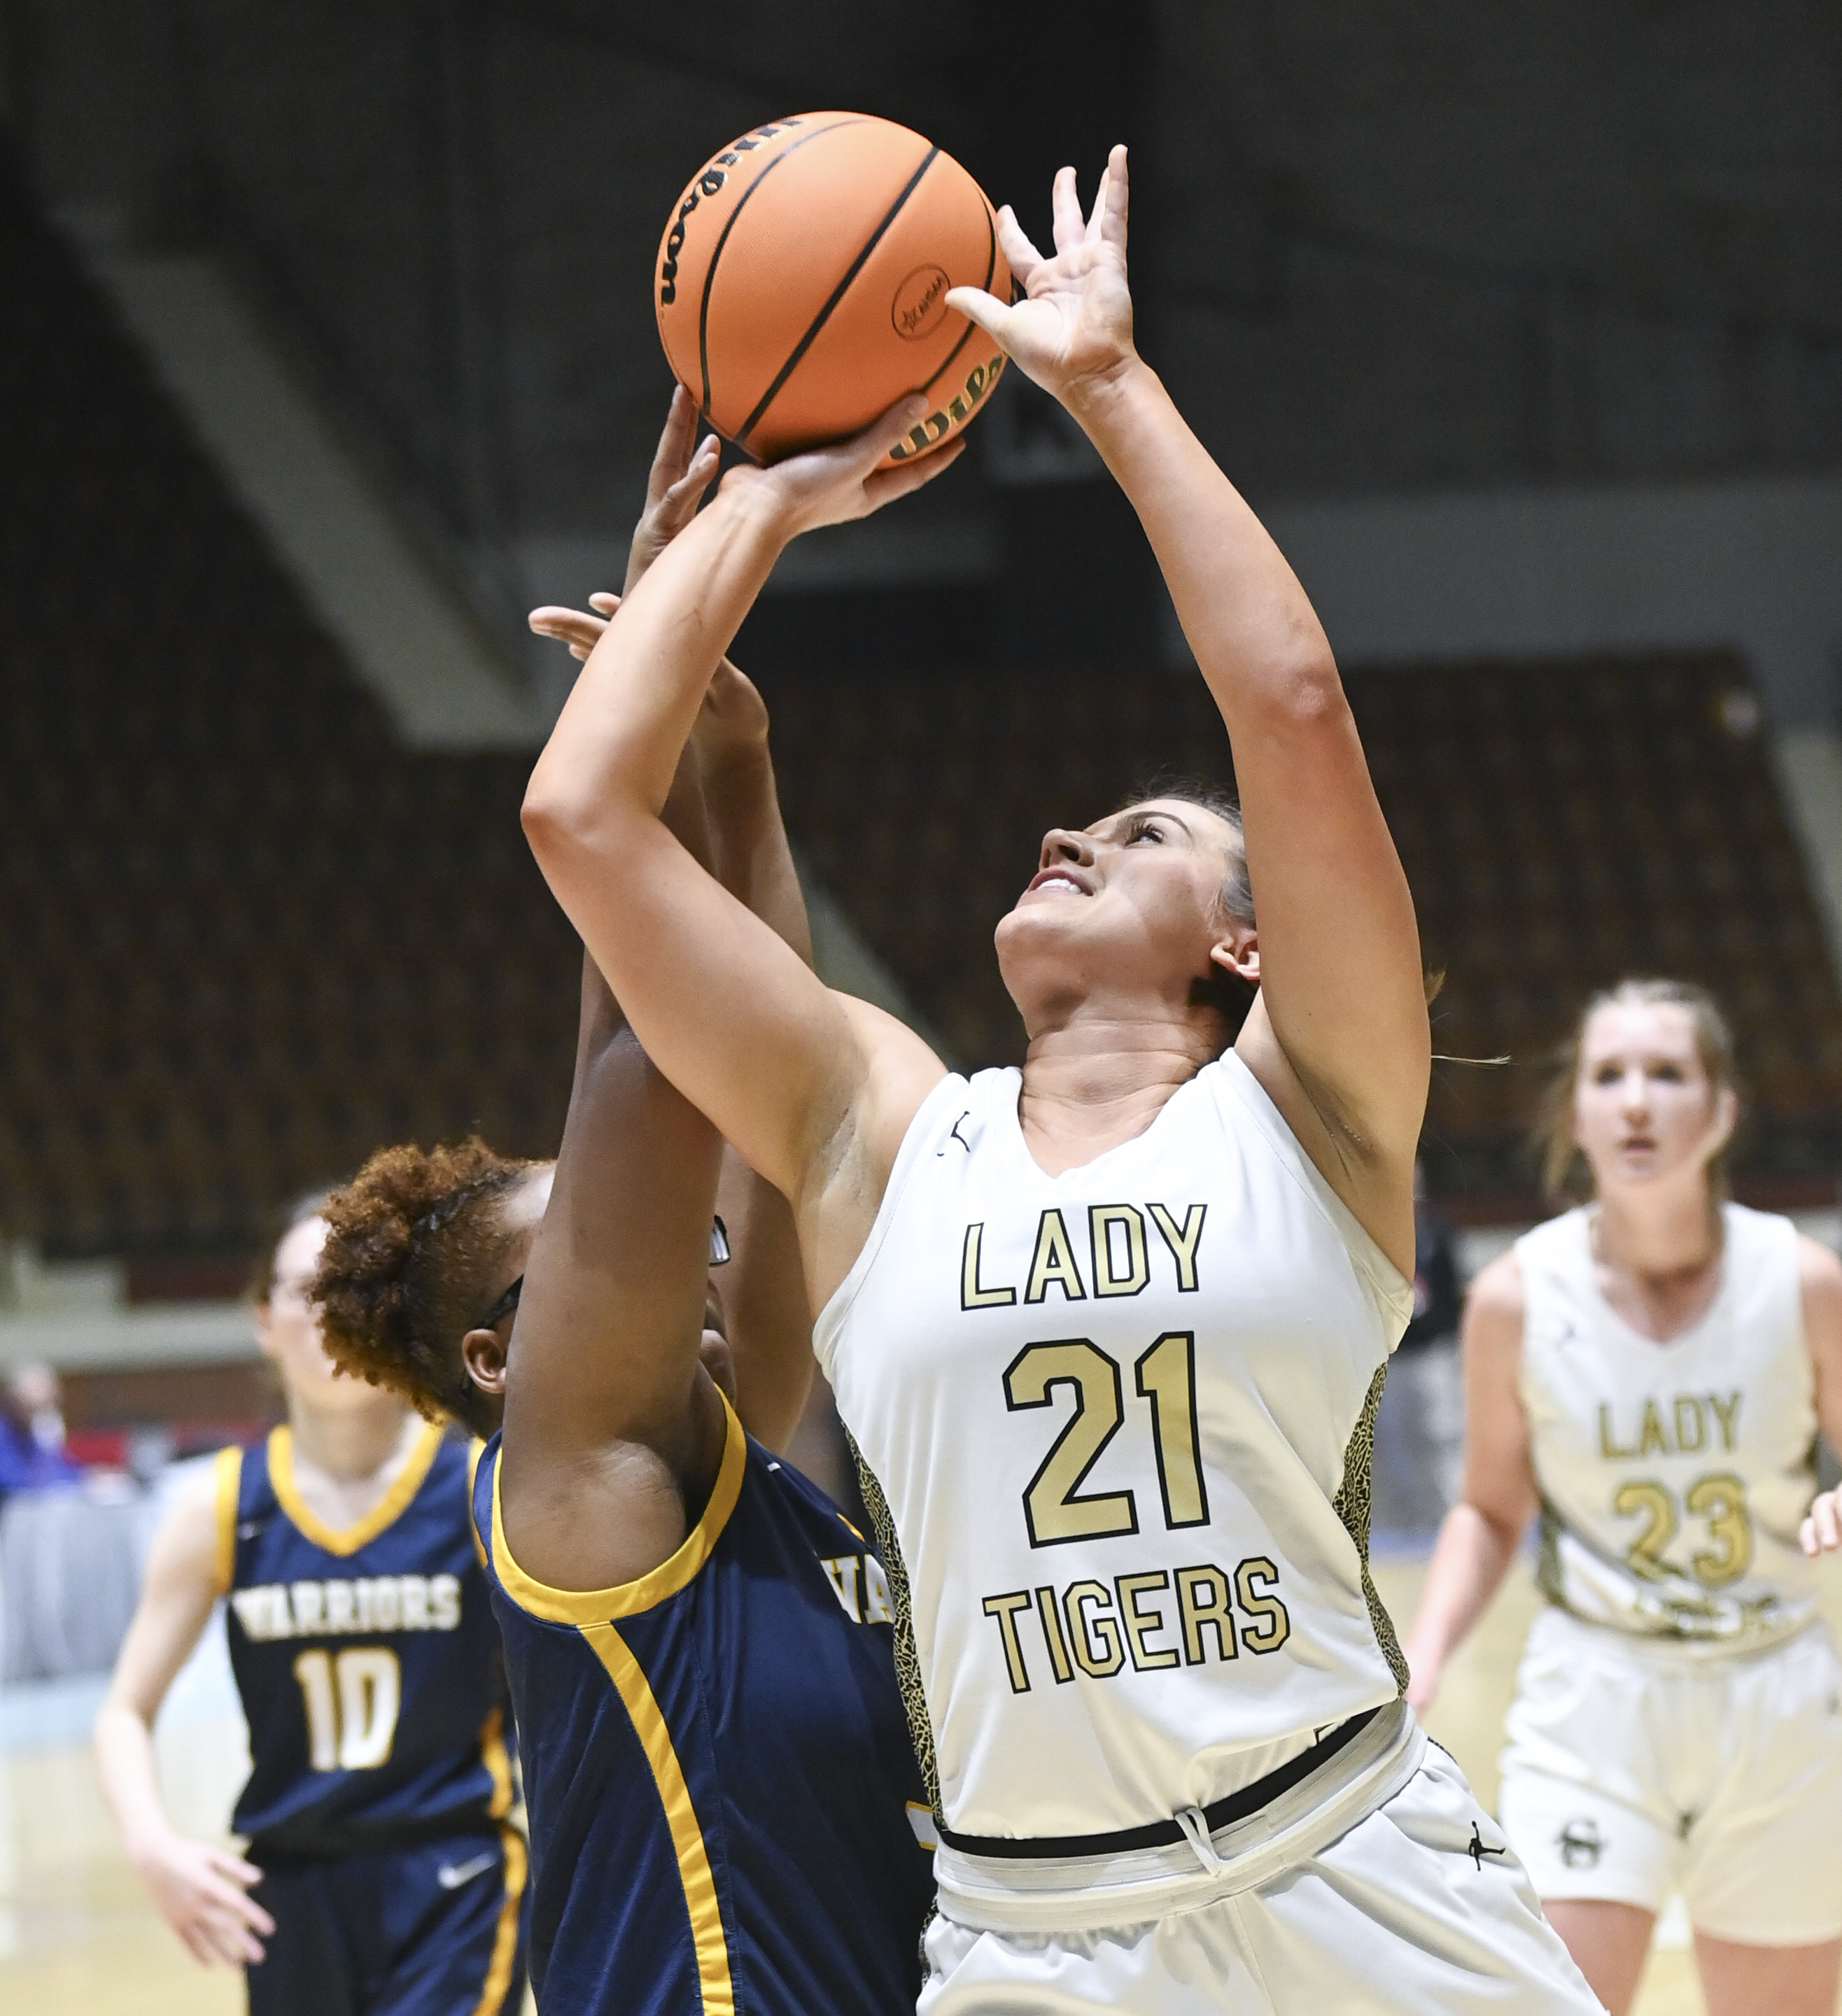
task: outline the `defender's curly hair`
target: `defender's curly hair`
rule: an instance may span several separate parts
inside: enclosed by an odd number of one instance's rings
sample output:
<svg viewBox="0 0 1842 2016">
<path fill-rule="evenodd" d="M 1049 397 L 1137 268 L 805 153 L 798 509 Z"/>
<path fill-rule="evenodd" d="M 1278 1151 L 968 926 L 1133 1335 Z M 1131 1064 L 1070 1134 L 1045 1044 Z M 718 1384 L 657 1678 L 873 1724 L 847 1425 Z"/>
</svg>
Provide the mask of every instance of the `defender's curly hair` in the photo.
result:
<svg viewBox="0 0 1842 2016">
<path fill-rule="evenodd" d="M 499 1253 L 496 1202 L 533 1165 L 499 1156 L 476 1137 L 427 1150 L 409 1143 L 374 1152 L 351 1183 L 333 1191 L 319 1208 L 330 1229 L 308 1298 L 321 1310 L 326 1349 L 345 1372 L 404 1395 L 429 1419 L 452 1415 L 471 1427 L 478 1422 L 480 1397 L 467 1373 L 459 1349 Z"/>
</svg>

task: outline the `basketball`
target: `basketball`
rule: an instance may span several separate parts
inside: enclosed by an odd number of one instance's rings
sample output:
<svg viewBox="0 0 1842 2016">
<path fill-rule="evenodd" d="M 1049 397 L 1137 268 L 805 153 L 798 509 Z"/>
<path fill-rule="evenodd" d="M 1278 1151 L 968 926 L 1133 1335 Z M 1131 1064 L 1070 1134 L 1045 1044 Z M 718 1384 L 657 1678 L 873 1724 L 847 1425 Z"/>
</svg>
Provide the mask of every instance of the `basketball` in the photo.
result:
<svg viewBox="0 0 1842 2016">
<path fill-rule="evenodd" d="M 998 345 L 945 303 L 950 287 L 970 284 L 1009 299 L 1012 286 L 989 200 L 960 164 L 918 134 L 889 121 L 845 112 L 819 112 L 775 121 L 747 132 L 712 157 L 687 186 L 669 218 L 658 253 L 655 299 L 659 329 L 670 367 L 716 433 L 760 463 L 855 434 L 907 393 L 925 391 L 935 408 L 890 454 L 891 463 L 926 453 L 959 431 L 978 411 L 1004 366 Z"/>
</svg>

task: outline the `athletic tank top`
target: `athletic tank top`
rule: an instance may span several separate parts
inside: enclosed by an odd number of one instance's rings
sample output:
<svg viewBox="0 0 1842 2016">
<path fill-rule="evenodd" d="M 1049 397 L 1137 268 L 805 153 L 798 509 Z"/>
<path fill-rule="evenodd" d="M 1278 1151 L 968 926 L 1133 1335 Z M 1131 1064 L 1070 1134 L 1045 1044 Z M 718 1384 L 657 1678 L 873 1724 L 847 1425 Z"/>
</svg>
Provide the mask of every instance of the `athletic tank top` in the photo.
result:
<svg viewBox="0 0 1842 2016">
<path fill-rule="evenodd" d="M 638 1581 L 588 1594 L 550 1589 L 519 1569 L 503 1537 L 496 1437 L 479 1466 L 474 1512 L 488 1555 L 521 1743 L 534 1885 L 531 1971 L 539 2004 L 582 2016 L 665 2011 L 723 2016 L 910 2016 L 920 1985 L 919 1939 L 933 1899 L 932 1834 L 894 1672 L 889 1586 L 875 1553 L 813 1484 L 748 1440 L 732 1411 L 718 1478 L 699 1522 L 672 1558 Z"/>
<path fill-rule="evenodd" d="M 505 1678 L 485 1578 L 470 1524 L 470 1449 L 428 1424 L 384 1496 L 364 1518 L 341 1531 L 327 1527 L 301 1499 L 294 1480 L 291 1431 L 280 1426 L 258 1447 L 221 1452 L 217 1469 L 220 1586 L 226 1595 L 229 1655 L 249 1729 L 252 1768 L 233 1818 L 258 1860 L 335 1856 L 420 1841 L 492 1826 L 510 1810 L 513 1787 L 504 1731 Z"/>
<path fill-rule="evenodd" d="M 1318 1174 L 1250 1071 L 1231 1052 L 1176 1091 L 1144 1134 L 1057 1178 L 1043 1174 L 1022 1140 L 1015 1069 L 943 1078 L 909 1127 L 867 1244 L 819 1320 L 815 1345 L 859 1451 L 911 1647 L 910 1708 L 940 1815 L 960 1834 L 1019 1838 L 1110 1833 L 1212 1803 L 1307 1746 L 1317 1732 L 1397 1697 L 1406 1671 L 1368 1572 L 1368 1464 L 1386 1359 L 1411 1312 L 1411 1289 Z"/>
<path fill-rule="evenodd" d="M 1534 1229 L 1516 1243 L 1526 1305 L 1520 1388 L 1542 1507 L 1537 1582 L 1548 1600 L 1584 1620 L 1624 1631 L 1750 1650 L 1793 1635 L 1815 1615 L 1818 1570 L 1797 1546 L 1797 1528 L 1815 1491 L 1814 1379 L 1804 1332 L 1794 1228 L 1786 1219 L 1725 1204 L 1721 1280 L 1713 1302 L 1693 1327 L 1665 1344 L 1642 1337 L 1615 1312 L 1599 1288 L 1590 1243 L 1590 1211 L 1577 1208 Z"/>
</svg>

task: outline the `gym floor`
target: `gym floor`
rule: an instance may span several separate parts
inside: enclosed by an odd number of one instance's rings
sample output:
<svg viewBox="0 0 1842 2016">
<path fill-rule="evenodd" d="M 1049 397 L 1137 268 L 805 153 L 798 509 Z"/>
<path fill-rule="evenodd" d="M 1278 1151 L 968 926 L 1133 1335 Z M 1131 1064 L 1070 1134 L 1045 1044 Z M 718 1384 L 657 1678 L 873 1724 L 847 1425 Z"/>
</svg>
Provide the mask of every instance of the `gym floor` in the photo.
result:
<svg viewBox="0 0 1842 2016">
<path fill-rule="evenodd" d="M 240 1980 L 230 1971 L 201 1972 L 157 1917 L 121 1856 L 97 1791 L 82 1731 L 100 1694 L 100 1683 L 68 1683 L 58 1695 L 0 1704 L 0 2005 L 9 2016 L 230 2016 L 244 2008 Z M 1512 1578 L 1457 1663 L 1428 1722 L 1430 1730 L 1461 1761 L 1487 1806 L 1496 1798 L 1498 1753 L 1521 1643 L 1537 1601 L 1525 1566 Z M 158 1737 L 162 1780 L 175 1820 L 201 1832 L 220 1828 L 242 1769 L 240 1728 L 222 1714 L 224 1676 L 204 1672 L 189 1689 L 176 1687 Z M 1679 1909 L 1664 1918 L 1636 2007 L 1638 2016 L 1701 2016 L 1703 2006 Z M 1375 1562 L 1375 1582 L 1394 1616 L 1404 1624 L 1411 1615 L 1425 1568 L 1422 1560 L 1382 1558 Z M 1842 1634 L 1842 1591 L 1832 1584 L 1826 1600 L 1832 1627 Z"/>
</svg>

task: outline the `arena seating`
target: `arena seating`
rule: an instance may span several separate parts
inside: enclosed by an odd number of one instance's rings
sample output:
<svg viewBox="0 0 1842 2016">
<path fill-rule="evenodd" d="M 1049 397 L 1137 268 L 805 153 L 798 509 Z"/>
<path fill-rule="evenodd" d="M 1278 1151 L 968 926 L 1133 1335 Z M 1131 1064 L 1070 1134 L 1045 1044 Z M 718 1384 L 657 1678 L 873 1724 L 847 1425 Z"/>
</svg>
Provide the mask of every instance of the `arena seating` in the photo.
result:
<svg viewBox="0 0 1842 2016">
<path fill-rule="evenodd" d="M 341 663 L 74 261 L 0 167 L 0 1230 L 61 1255 L 201 1255 L 247 1254 L 270 1210 L 391 1139 L 450 1137 L 472 1126 L 514 1153 L 553 1149 L 568 1092 L 579 953 L 524 847 L 516 817 L 528 758 L 409 754 Z M 1828 1185 L 1842 1161 L 1842 1010 L 1742 666 L 1708 658 L 1356 671 L 1350 689 L 1419 905 L 1429 963 L 1449 974 L 1436 1009 L 1436 1049 L 1511 1065 L 1440 1064 L 1427 1136 L 1434 1188 L 1483 1204 L 1533 1190 L 1519 1140 L 1544 1060 L 1586 988 L 1632 970 L 1689 974 L 1710 981 L 1735 1013 L 1755 1109 L 1742 1164 L 1754 1184 Z M 796 844 L 964 1063 L 1015 1059 L 1022 1037 L 990 954 L 991 928 L 1027 878 L 1045 826 L 1096 816 L 1161 768 L 1225 779 L 1227 743 L 1199 679 L 1152 668 L 1116 673 L 777 676 L 770 685 L 783 792 Z"/>
<path fill-rule="evenodd" d="M 266 1214 L 308 1186 L 339 1177 L 383 1140 L 449 1136 L 474 1125 L 514 1153 L 553 1150 L 568 1093 L 579 952 L 524 847 L 516 816 L 528 758 L 407 754 L 303 608 L 62 243 L 36 219 L 16 176 L 0 175 L 0 1229 L 57 1254 L 238 1255 L 256 1246 Z"/>
<path fill-rule="evenodd" d="M 1709 983 L 1734 1015 L 1753 1110 L 1738 1159 L 1755 1195 L 1829 1198 L 1842 1156 L 1842 1011 L 1801 859 L 1768 764 L 1761 707 L 1741 664 L 1721 656 L 1354 671 L 1347 682 L 1379 789 L 1416 895 L 1427 963 L 1448 976 L 1434 1008 L 1436 1050 L 1460 1059 L 1510 1057 L 1508 1065 L 1437 1064 L 1427 1132 L 1429 1179 L 1462 1208 L 1532 1209 L 1535 1175 L 1523 1139 L 1548 1062 L 1587 989 L 1634 973 L 1683 975 Z M 1227 742 L 1199 679 L 1155 670 L 1114 675 L 1007 674 L 878 686 L 867 680 L 785 679 L 771 693 L 788 817 L 810 862 L 964 1057 L 1015 1060 L 1022 1035 L 990 955 L 991 928 L 1028 878 L 1043 830 L 1058 820 L 1084 823 L 1165 768 L 1226 778 Z"/>
</svg>

